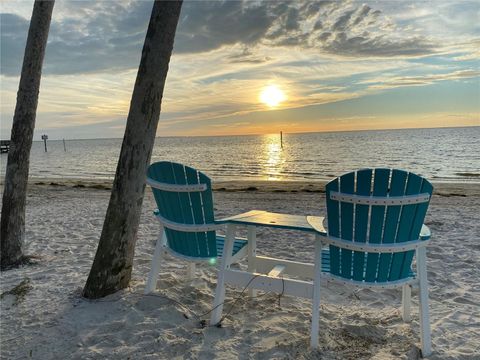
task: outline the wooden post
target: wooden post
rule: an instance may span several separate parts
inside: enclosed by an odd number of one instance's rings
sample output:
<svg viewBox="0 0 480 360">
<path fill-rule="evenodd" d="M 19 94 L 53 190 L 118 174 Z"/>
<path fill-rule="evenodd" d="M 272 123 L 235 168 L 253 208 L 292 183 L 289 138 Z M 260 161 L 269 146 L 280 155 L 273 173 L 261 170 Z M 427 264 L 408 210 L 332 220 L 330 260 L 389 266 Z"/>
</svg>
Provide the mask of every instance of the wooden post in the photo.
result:
<svg viewBox="0 0 480 360">
<path fill-rule="evenodd" d="M 281 145 L 282 150 L 283 148 L 283 133 L 284 132 L 280 131 L 280 135 Z"/>
<path fill-rule="evenodd" d="M 44 144 L 45 152 L 47 152 L 47 143 L 48 135 L 45 134 L 41 137 L 43 141 L 44 139 Z"/>
<path fill-rule="evenodd" d="M 66 153 L 66 146 L 65 139 L 63 139 L 64 152 L 65 151 Z"/>
</svg>

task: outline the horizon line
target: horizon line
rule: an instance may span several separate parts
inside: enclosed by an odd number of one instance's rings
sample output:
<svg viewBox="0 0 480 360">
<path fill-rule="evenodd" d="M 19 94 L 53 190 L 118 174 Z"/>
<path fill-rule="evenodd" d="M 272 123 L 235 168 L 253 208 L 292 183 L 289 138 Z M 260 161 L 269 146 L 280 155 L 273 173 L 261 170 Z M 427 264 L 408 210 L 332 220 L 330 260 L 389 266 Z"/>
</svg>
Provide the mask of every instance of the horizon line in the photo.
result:
<svg viewBox="0 0 480 360">
<path fill-rule="evenodd" d="M 412 130 L 446 129 L 465 128 L 471 128 L 480 127 L 480 124 L 476 125 L 445 126 L 429 127 L 408 127 L 404 128 L 378 129 L 369 129 L 347 130 L 327 130 L 323 131 L 319 130 L 315 131 L 283 132 L 284 135 L 293 134 L 302 134 L 325 133 L 359 132 L 378 131 L 389 131 Z M 160 138 L 182 138 L 205 137 L 225 137 L 248 136 L 259 136 L 266 135 L 279 134 L 281 131 L 273 133 L 261 133 L 239 134 L 227 134 L 205 135 L 174 135 L 156 136 L 155 139 Z M 55 138 L 49 139 L 49 141 L 90 140 L 122 140 L 124 137 L 102 137 L 100 138 Z M 33 142 L 41 142 L 44 140 L 33 140 Z M 9 138 L 4 140 L 10 140 Z"/>
</svg>

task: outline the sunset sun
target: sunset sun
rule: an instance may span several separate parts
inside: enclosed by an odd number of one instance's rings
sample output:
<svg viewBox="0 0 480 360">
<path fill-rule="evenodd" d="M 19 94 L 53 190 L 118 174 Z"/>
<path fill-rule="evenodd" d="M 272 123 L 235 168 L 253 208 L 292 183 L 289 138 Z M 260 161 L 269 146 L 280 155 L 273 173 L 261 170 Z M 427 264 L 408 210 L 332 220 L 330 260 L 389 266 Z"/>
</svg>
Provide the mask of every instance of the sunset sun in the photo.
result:
<svg viewBox="0 0 480 360">
<path fill-rule="evenodd" d="M 262 89 L 262 90 L 260 94 L 260 101 L 270 107 L 275 107 L 277 106 L 286 99 L 286 97 L 284 93 L 278 86 L 274 85 L 270 85 Z"/>
</svg>

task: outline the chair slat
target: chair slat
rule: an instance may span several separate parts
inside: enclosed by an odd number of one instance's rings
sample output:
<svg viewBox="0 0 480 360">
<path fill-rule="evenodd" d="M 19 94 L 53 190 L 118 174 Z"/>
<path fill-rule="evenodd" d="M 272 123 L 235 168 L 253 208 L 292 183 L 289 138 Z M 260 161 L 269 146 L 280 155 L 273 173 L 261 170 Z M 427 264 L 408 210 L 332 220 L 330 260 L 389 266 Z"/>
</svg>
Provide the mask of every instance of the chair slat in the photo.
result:
<svg viewBox="0 0 480 360">
<path fill-rule="evenodd" d="M 414 219 L 409 238 L 412 239 L 418 239 L 425 217 L 429 204 L 430 203 L 423 203 L 418 205 L 417 205 Z M 415 252 L 413 251 L 408 251 L 404 254 L 404 258 L 402 264 L 400 278 L 404 278 L 407 277 L 411 270 L 411 265 L 413 257 Z M 425 179 L 422 179 L 421 192 L 429 193 L 431 195 L 433 191 L 433 187 L 429 181 Z"/>
<path fill-rule="evenodd" d="M 369 237 L 369 243 L 381 243 L 385 212 L 385 206 L 375 205 L 371 207 Z M 390 169 L 375 169 L 374 173 L 373 196 L 387 196 L 390 174 Z M 367 256 L 367 265 L 365 277 L 366 281 L 372 282 L 376 280 L 377 274 L 379 254 L 373 253 L 369 253 Z"/>
<path fill-rule="evenodd" d="M 156 199 L 158 209 L 160 213 L 169 218 L 173 217 L 171 213 L 171 210 L 168 206 L 168 200 L 165 192 L 152 188 L 152 190 Z M 150 177 L 159 181 L 164 181 L 163 174 L 167 165 L 163 163 L 158 163 L 153 166 L 149 166 L 149 173 L 148 173 Z M 177 251 L 176 244 L 178 243 L 169 241 L 173 238 L 172 233 L 167 229 L 165 229 L 167 244 L 172 247 L 173 250 Z"/>
<path fill-rule="evenodd" d="M 365 243 L 367 238 L 367 234 L 369 215 L 369 205 L 355 205 L 355 224 L 354 241 L 357 242 Z M 357 172 L 356 194 L 365 196 L 370 195 L 371 186 L 372 170 L 370 169 L 365 169 Z M 365 252 L 358 251 L 354 251 L 353 258 L 353 279 L 359 281 L 364 280 L 365 256 Z"/>
<path fill-rule="evenodd" d="M 189 194 L 194 222 L 196 224 L 205 224 L 203 213 L 203 208 L 201 200 L 201 195 L 197 192 L 193 192 Z M 208 256 L 216 257 L 217 254 L 216 249 L 209 249 L 207 238 L 207 234 L 204 232 L 200 232 L 202 233 L 197 233 L 198 250 L 201 257 L 210 257 Z M 186 178 L 188 184 L 196 184 L 200 183 L 198 173 L 196 170 L 185 166 L 186 172 Z M 212 191 L 207 186 L 207 191 Z"/>
<path fill-rule="evenodd" d="M 169 220 L 180 223 L 184 223 L 184 218 L 182 210 L 180 206 L 180 198 L 178 192 L 164 192 L 164 196 L 167 202 L 166 203 L 167 214 L 166 218 Z M 166 229 L 167 237 L 169 240 L 169 244 L 172 244 L 180 254 L 189 254 L 188 247 L 188 236 L 186 233 L 170 229 Z M 172 184 L 176 184 L 174 173 L 174 163 L 168 163 L 161 175 L 164 182 Z"/>
<path fill-rule="evenodd" d="M 170 207 L 168 206 L 169 200 L 166 192 L 156 189 L 152 188 L 153 193 L 156 201 L 159 212 L 166 218 L 170 219 L 174 216 L 172 216 Z M 149 167 L 147 172 L 147 176 L 158 181 L 161 181 L 165 182 L 165 179 L 163 175 L 169 168 L 169 163 L 162 163 L 154 163 Z M 167 243 L 174 251 L 178 251 L 177 242 L 171 241 L 173 237 L 172 233 L 169 229 L 165 229 L 167 239 Z"/>
<path fill-rule="evenodd" d="M 387 209 L 382 243 L 394 243 L 398 225 L 401 209 L 401 205 L 396 206 L 389 206 Z M 405 187 L 408 173 L 404 171 L 394 169 L 392 172 L 389 195 L 392 196 L 403 196 L 405 192 Z M 378 282 L 383 282 L 388 280 L 392 254 L 385 253 L 380 255 L 379 265 L 377 279 Z"/>
<path fill-rule="evenodd" d="M 195 224 L 193 217 L 191 206 L 189 193 L 183 192 L 177 192 L 178 202 L 178 206 L 180 210 L 181 214 L 181 221 L 177 221 L 185 224 Z M 186 242 L 185 245 L 186 249 L 185 249 L 188 254 L 193 257 L 198 257 L 199 253 L 197 233 L 184 233 L 183 236 Z M 175 184 L 182 185 L 187 184 L 185 170 L 186 172 L 184 165 L 172 163 L 172 167 L 174 178 Z"/>
<path fill-rule="evenodd" d="M 413 222 L 417 208 L 419 205 L 416 204 L 412 205 L 403 205 L 398 226 L 397 235 L 395 241 L 397 243 L 415 239 L 410 238 Z M 398 280 L 402 271 L 402 266 L 404 257 L 404 253 L 398 253 L 393 255 L 390 268 L 389 280 L 391 281 Z M 420 191 L 422 182 L 422 178 L 412 173 L 409 173 L 405 193 L 405 195 L 418 194 Z"/>
<path fill-rule="evenodd" d="M 334 200 L 330 199 L 330 191 L 339 191 L 339 179 L 337 178 L 329 182 L 326 186 L 326 195 L 327 211 L 328 233 L 330 236 L 339 237 L 340 235 L 339 218 L 339 202 Z M 333 246 L 329 246 L 330 260 L 330 270 L 332 274 L 336 275 L 340 275 L 340 248 Z"/>
<path fill-rule="evenodd" d="M 212 191 L 211 180 L 203 173 L 199 172 L 199 182 L 207 184 L 207 191 L 200 193 L 203 206 L 203 210 L 204 218 L 205 223 L 214 223 L 214 216 L 213 195 Z M 214 253 L 216 246 L 216 234 L 214 231 L 206 232 L 208 247 L 210 252 Z"/>
<path fill-rule="evenodd" d="M 341 239 L 353 241 L 353 204 L 349 203 L 340 202 L 340 221 Z M 341 273 L 342 277 L 348 278 L 352 278 L 352 250 L 341 249 L 340 252 Z M 340 177 L 340 192 L 347 194 L 353 194 L 354 192 L 355 173 L 351 172 Z"/>
</svg>

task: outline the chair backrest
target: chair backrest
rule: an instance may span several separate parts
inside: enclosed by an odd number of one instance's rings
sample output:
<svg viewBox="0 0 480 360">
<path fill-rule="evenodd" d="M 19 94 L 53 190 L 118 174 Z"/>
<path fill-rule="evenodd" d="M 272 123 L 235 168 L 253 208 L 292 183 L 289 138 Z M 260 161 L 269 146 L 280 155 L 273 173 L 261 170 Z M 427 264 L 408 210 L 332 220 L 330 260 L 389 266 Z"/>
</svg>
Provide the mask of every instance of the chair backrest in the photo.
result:
<svg viewBox="0 0 480 360">
<path fill-rule="evenodd" d="M 174 223 L 187 225 L 196 224 L 214 224 L 213 198 L 210 179 L 204 174 L 190 167 L 177 163 L 161 161 L 150 165 L 147 171 L 147 178 L 163 184 L 182 185 L 189 185 L 202 184 L 206 185 L 205 190 L 184 191 L 162 190 L 151 186 L 158 208 L 158 215 Z M 197 258 L 213 258 L 217 256 L 216 239 L 216 231 L 189 232 L 176 230 L 165 227 L 165 231 L 169 248 L 180 255 Z"/>
<path fill-rule="evenodd" d="M 326 189 L 328 236 L 358 243 L 381 244 L 391 244 L 418 240 L 426 213 L 433 188 L 429 181 L 415 174 L 400 170 L 379 168 L 375 169 L 363 169 L 356 172 L 350 172 L 328 183 Z M 353 251 L 330 245 L 330 272 L 342 278 L 368 282 L 386 282 L 404 279 L 410 276 L 412 259 L 414 255 L 414 250 L 391 253 Z"/>
</svg>

